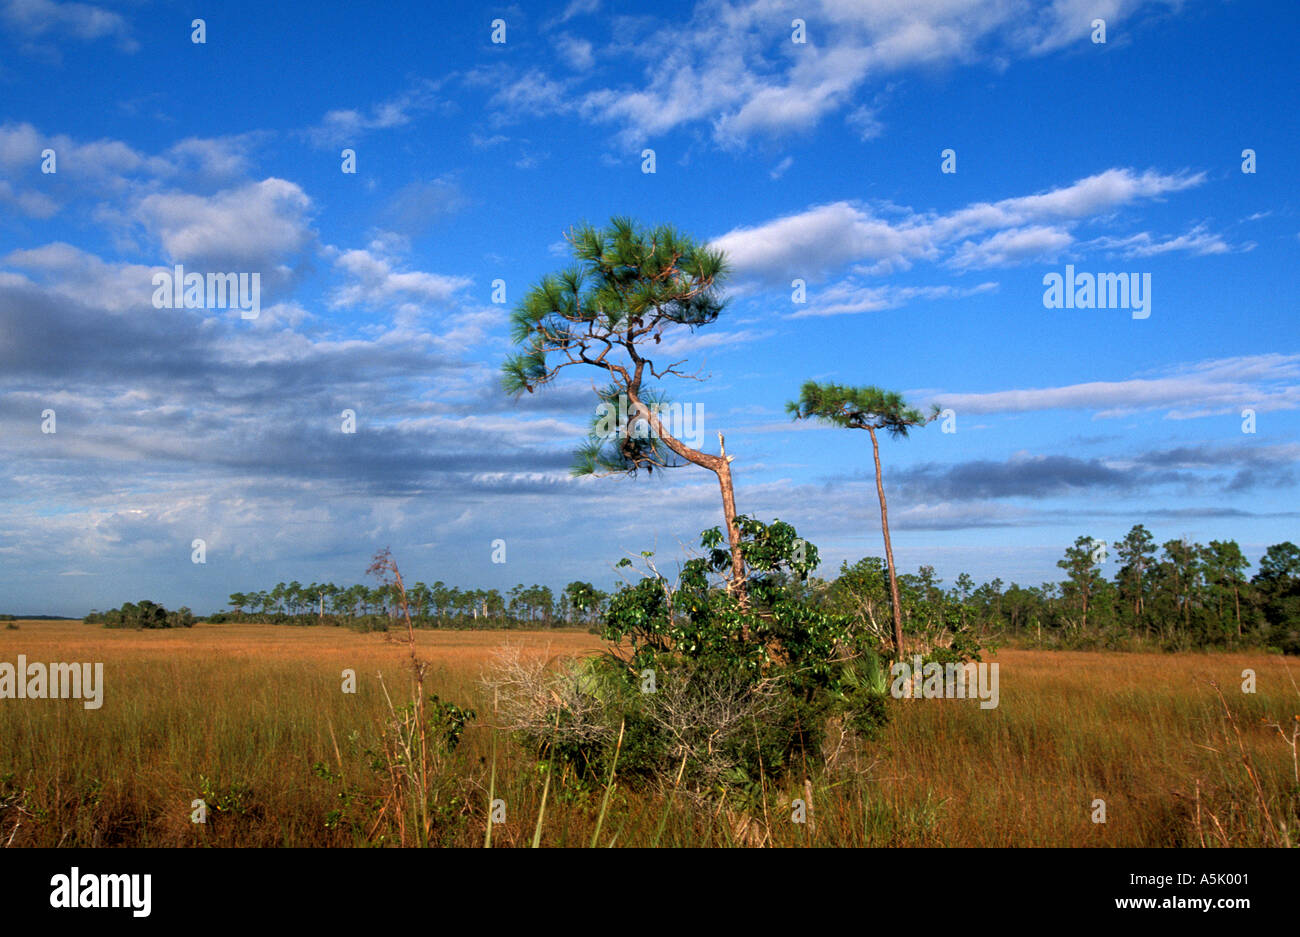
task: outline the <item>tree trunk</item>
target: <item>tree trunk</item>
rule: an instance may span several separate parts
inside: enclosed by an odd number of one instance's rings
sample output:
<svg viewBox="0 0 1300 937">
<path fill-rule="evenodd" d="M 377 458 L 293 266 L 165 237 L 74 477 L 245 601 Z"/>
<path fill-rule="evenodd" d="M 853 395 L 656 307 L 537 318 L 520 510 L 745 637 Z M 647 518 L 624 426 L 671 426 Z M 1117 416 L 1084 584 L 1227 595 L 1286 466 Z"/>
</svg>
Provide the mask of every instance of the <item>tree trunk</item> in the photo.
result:
<svg viewBox="0 0 1300 937">
<path fill-rule="evenodd" d="M 740 548 L 740 532 L 736 519 L 737 515 L 735 503 L 730 461 L 726 456 L 723 435 L 719 433 L 720 450 L 723 454 L 717 474 L 727 527 L 732 568 L 732 587 L 743 606 L 746 602 L 747 596 L 745 568 Z"/>
<path fill-rule="evenodd" d="M 635 392 L 628 388 L 627 393 L 633 417 L 644 420 L 654 433 L 672 451 L 682 458 L 716 473 L 720 489 L 731 558 L 731 578 L 727 587 L 729 592 L 735 595 L 742 608 L 747 608 L 747 585 L 736 515 L 734 492 L 730 464 L 734 457 L 726 455 L 724 435 L 719 433 L 720 456 L 715 456 L 690 448 L 669 433 L 654 411 L 643 403 Z"/>
<path fill-rule="evenodd" d="M 901 606 L 888 522 L 886 499 L 884 492 L 877 436 L 873 427 L 867 426 L 873 446 L 876 482 L 880 507 L 882 528 L 892 602 L 894 642 L 897 659 L 901 661 L 904 655 L 901 616 Z"/>
<path fill-rule="evenodd" d="M 1145 566 L 1139 553 L 1135 563 L 1136 573 L 1136 588 L 1137 592 L 1136 609 L 1137 623 L 1142 625 L 1144 632 L 1149 634 L 1149 625 L 1143 621 L 1144 611 L 1144 584 Z"/>
<path fill-rule="evenodd" d="M 1238 638 L 1242 636 L 1241 619 L 1240 614 L 1238 585 L 1234 579 L 1234 599 Z"/>
</svg>

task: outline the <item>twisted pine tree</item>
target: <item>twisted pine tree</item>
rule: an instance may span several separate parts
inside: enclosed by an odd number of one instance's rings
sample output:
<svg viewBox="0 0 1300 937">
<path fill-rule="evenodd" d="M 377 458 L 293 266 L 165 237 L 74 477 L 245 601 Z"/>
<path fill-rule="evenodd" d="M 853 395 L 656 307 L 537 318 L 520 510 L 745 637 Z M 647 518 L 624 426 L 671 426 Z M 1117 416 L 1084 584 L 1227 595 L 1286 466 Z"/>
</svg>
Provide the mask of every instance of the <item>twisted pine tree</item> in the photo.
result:
<svg viewBox="0 0 1300 937">
<path fill-rule="evenodd" d="M 891 597 L 895 653 L 901 661 L 903 654 L 901 607 L 888 521 L 886 500 L 883 485 L 877 431 L 883 429 L 896 438 L 905 438 L 912 427 L 924 425 L 938 416 L 939 408 L 934 406 L 928 417 L 907 404 L 899 393 L 885 391 L 875 386 L 851 387 L 831 383 L 823 384 L 808 380 L 802 385 L 799 400 L 788 402 L 785 409 L 796 419 L 814 418 L 831 425 L 854 429 L 864 429 L 869 433 L 873 447 L 876 480 Z"/>
<path fill-rule="evenodd" d="M 725 305 L 718 292 L 729 268 L 722 252 L 703 246 L 666 225 L 645 229 L 628 218 L 615 218 L 603 230 L 584 224 L 566 234 L 576 264 L 561 272 L 547 275 L 527 293 L 512 315 L 513 339 L 518 349 L 503 364 L 503 387 L 514 396 L 551 384 L 562 370 L 576 365 L 601 371 L 607 386 L 595 389 L 600 404 L 595 425 L 574 466 L 575 475 L 631 474 L 693 463 L 715 473 L 719 485 L 732 562 L 728 588 L 744 604 L 747 586 L 730 464 L 721 433 L 717 456 L 693 448 L 674 435 L 661 418 L 667 400 L 655 383 L 669 377 L 693 378 L 682 370 L 685 360 L 666 362 L 654 355 L 664 335 L 673 330 L 694 330 L 714 323 Z M 611 432 L 610 413 L 621 415 Z"/>
</svg>

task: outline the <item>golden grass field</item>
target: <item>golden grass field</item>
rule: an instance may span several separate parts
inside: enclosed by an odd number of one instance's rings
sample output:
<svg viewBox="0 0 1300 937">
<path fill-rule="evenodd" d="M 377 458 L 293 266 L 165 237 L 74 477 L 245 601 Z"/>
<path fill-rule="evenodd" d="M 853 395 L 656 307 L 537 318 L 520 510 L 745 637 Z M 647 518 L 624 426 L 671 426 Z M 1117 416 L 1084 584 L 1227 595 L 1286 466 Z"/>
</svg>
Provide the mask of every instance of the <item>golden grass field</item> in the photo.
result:
<svg viewBox="0 0 1300 937">
<path fill-rule="evenodd" d="M 1300 843 L 1300 795 L 1293 750 L 1269 721 L 1291 728 L 1300 712 L 1300 663 L 1275 656 L 1247 654 L 1152 654 L 1005 649 L 987 658 L 1000 664 L 1000 707 L 984 711 L 972 700 L 902 700 L 893 704 L 894 718 L 882 738 L 852 751 L 834 772 L 811 767 L 812 822 L 791 823 L 788 800 L 805 796 L 801 778 L 768 796 L 763 841 L 776 846 L 1250 846 Z M 89 712 L 76 700 L 0 700 L 0 845 L 285 846 L 383 845 L 398 842 L 382 774 L 369 764 L 390 711 L 377 672 L 397 706 L 411 698 L 406 635 L 362 634 L 339 628 L 200 624 L 188 631 L 120 631 L 74 622 L 24 622 L 0 631 L 0 661 L 103 661 L 104 706 Z M 425 689 L 478 711 L 459 748 L 441 762 L 435 790 L 434 845 L 483 846 L 491 785 L 506 805 L 506 822 L 493 826 L 493 846 L 529 845 L 535 833 L 544 780 L 536 756 L 489 726 L 491 705 L 477 681 L 496 649 L 508 642 L 551 657 L 595 652 L 601 641 L 585 632 L 418 631 L 419 654 L 430 663 Z M 600 845 L 718 846 L 738 844 L 734 813 L 616 784 L 600 834 Z M 589 845 L 604 790 L 554 779 L 539 834 L 542 846 Z M 207 824 L 191 823 L 192 800 L 202 797 L 210 804 Z M 341 692 L 343 668 L 357 671 L 357 693 Z M 1240 691 L 1246 667 L 1259 675 L 1256 694 Z M 1097 797 L 1106 800 L 1106 823 L 1090 820 Z M 1209 681 L 1223 690 L 1230 719 Z"/>
</svg>

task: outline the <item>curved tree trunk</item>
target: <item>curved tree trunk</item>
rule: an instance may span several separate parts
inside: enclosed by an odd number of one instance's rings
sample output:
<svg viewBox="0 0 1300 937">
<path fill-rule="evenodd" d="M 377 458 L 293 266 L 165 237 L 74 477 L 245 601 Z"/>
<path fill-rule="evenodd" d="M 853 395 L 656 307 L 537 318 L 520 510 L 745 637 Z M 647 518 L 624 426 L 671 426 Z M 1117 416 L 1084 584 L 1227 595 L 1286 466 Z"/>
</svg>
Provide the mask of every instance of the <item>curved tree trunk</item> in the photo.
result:
<svg viewBox="0 0 1300 937">
<path fill-rule="evenodd" d="M 719 483 L 732 567 L 728 591 L 735 595 L 742 607 L 747 607 L 747 583 L 743 558 L 740 547 L 740 531 L 735 519 L 737 515 L 730 464 L 734 457 L 726 455 L 724 436 L 719 432 L 720 456 L 715 456 L 693 449 L 669 434 L 657 415 L 643 403 L 635 392 L 628 388 L 627 393 L 633 417 L 643 419 L 660 440 L 678 456 L 715 473 Z"/>
<path fill-rule="evenodd" d="M 880 505 L 882 528 L 892 602 L 894 642 L 898 661 L 903 659 L 903 640 L 901 618 L 901 606 L 888 523 L 887 507 L 883 484 L 877 436 L 873 427 L 867 426 L 872 441 L 877 491 Z"/>
</svg>

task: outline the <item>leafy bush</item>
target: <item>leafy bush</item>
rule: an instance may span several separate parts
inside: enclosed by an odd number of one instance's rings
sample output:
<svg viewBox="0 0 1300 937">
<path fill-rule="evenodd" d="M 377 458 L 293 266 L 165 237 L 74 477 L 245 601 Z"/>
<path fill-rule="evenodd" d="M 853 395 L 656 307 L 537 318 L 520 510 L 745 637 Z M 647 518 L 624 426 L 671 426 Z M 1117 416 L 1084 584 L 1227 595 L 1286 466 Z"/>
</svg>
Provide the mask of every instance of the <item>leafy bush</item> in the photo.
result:
<svg viewBox="0 0 1300 937">
<path fill-rule="evenodd" d="M 162 606 L 148 600 L 142 600 L 138 603 L 124 603 L 120 609 L 113 609 L 102 613 L 93 611 L 84 618 L 86 623 L 101 623 L 108 628 L 158 629 L 192 627 L 196 620 L 189 607 L 181 607 L 178 611 L 170 612 Z"/>
<path fill-rule="evenodd" d="M 732 561 L 719 528 L 702 533 L 703 556 L 686 561 L 675 585 L 657 571 L 651 552 L 641 554 L 649 571 L 611 596 L 601 634 L 611 645 L 605 654 L 548 671 L 541 660 L 524 660 L 517 651 L 507 651 L 486 677 L 503 724 L 551 756 L 575 764 L 580 775 L 600 780 L 614 767 L 624 779 L 707 790 L 746 787 L 806 768 L 821 757 L 828 722 L 836 718 L 860 737 L 870 738 L 887 722 L 886 688 L 877 639 L 855 626 L 855 618 L 819 608 L 806 597 L 801 585 L 818 563 L 816 547 L 799 539 L 793 527 L 778 520 L 769 525 L 745 516 L 737 518 L 748 575 L 744 596 L 724 583 Z"/>
</svg>

